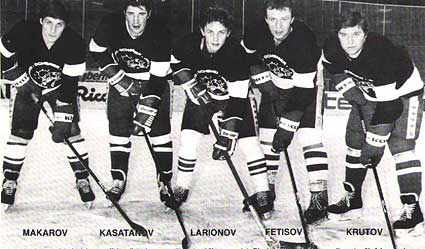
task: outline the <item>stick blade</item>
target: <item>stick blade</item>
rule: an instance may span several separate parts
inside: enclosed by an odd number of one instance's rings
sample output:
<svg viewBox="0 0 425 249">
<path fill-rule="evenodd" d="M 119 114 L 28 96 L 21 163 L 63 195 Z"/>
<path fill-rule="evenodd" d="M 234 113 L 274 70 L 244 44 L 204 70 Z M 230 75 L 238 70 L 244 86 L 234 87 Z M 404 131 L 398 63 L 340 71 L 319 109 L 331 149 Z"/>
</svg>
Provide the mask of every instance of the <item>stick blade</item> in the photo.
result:
<svg viewBox="0 0 425 249">
<path fill-rule="evenodd" d="M 149 239 L 148 231 L 142 226 L 134 222 L 130 222 L 130 224 L 131 228 L 139 233 L 140 233 L 145 237 L 148 239 Z"/>
<path fill-rule="evenodd" d="M 190 241 L 186 236 L 182 241 L 182 248 L 184 249 L 188 249 L 190 246 Z"/>
<path fill-rule="evenodd" d="M 308 243 L 300 243 L 290 242 L 280 241 L 280 248 L 283 249 L 318 249 L 320 248 L 313 243 L 312 242 Z"/>
</svg>

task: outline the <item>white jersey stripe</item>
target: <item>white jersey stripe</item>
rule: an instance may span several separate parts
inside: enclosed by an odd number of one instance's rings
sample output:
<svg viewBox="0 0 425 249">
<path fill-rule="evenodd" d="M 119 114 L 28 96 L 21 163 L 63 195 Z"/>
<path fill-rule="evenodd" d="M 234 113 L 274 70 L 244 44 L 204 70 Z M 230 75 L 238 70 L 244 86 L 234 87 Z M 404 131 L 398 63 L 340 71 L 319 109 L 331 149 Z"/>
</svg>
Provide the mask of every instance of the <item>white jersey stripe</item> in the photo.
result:
<svg viewBox="0 0 425 249">
<path fill-rule="evenodd" d="M 97 44 L 94 40 L 95 39 L 91 39 L 90 43 L 89 44 L 89 51 L 92 52 L 96 52 L 101 53 L 106 51 L 107 49 L 107 47 L 103 47 Z"/>
<path fill-rule="evenodd" d="M 67 75 L 71 77 L 74 77 L 83 75 L 86 69 L 86 63 L 84 62 L 80 64 L 71 65 L 67 64 L 64 64 L 63 71 L 62 69 L 63 74 Z"/>
</svg>

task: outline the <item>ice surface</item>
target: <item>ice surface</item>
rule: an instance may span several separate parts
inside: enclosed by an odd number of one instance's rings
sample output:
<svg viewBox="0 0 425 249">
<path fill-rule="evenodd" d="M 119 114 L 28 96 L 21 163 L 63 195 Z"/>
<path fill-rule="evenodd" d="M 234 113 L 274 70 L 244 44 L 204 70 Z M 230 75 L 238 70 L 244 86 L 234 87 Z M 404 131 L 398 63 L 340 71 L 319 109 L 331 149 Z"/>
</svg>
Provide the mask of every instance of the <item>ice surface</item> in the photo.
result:
<svg viewBox="0 0 425 249">
<path fill-rule="evenodd" d="M 85 209 L 81 203 L 75 187 L 75 179 L 65 157 L 65 145 L 53 143 L 47 128 L 49 124 L 44 116 L 40 114 L 40 124 L 35 136 L 28 148 L 28 152 L 19 182 L 15 205 L 5 214 L 1 214 L 0 227 L 0 248 L 22 248 L 34 249 L 47 248 L 78 249 L 83 248 L 118 249 L 143 248 L 180 248 L 183 235 L 173 212 L 164 212 L 163 206 L 159 201 L 158 192 L 155 180 L 155 170 L 151 157 L 142 137 L 134 137 L 127 190 L 120 203 L 129 216 L 136 222 L 155 231 L 149 241 L 142 237 L 100 237 L 100 229 L 127 229 L 128 226 L 115 209 L 104 207 L 106 201 L 102 192 L 93 180 L 91 182 L 96 195 L 95 207 L 91 210 Z M 192 248 L 267 248 L 250 214 L 242 214 L 242 196 L 226 163 L 211 160 L 211 147 L 214 141 L 210 135 L 204 141 L 199 149 L 199 156 L 194 179 L 193 189 L 186 204 L 182 205 L 182 213 L 189 233 L 202 229 L 236 229 L 236 236 L 224 237 L 192 236 Z M 364 204 L 364 215 L 360 220 L 339 222 L 329 221 L 310 228 L 311 239 L 321 248 L 343 249 L 392 248 L 372 173 L 371 171 L 366 178 L 363 192 Z M 81 129 L 88 145 L 91 168 L 104 183 L 109 185 L 111 181 L 110 173 L 109 140 L 105 110 L 82 109 Z M 328 149 L 329 159 L 329 180 L 330 202 L 337 202 L 344 192 L 342 182 L 344 178 L 345 162 L 344 136 L 346 116 L 328 112 L 325 118 L 325 145 Z M 275 211 L 272 219 L 266 222 L 267 226 L 273 228 L 301 228 L 286 166 L 282 164 L 278 177 L 278 194 Z M 401 207 L 393 160 L 387 150 L 383 162 L 378 169 L 391 219 L 398 218 Z M 299 148 L 296 140 L 289 150 L 303 207 L 307 207 L 309 199 L 307 176 Z M 24 229 L 67 229 L 67 236 L 55 237 L 27 237 L 22 235 Z M 420 237 L 397 239 L 398 248 L 415 249 L 425 249 L 425 235 Z M 346 235 L 347 228 L 370 228 L 383 229 L 385 236 L 352 236 Z M 0 105 L 0 119 L 2 123 L 0 131 L 0 143 L 3 148 L 8 136 L 8 108 Z M 176 152 L 174 156 L 176 162 L 179 145 L 179 130 L 182 113 L 177 111 L 173 115 L 173 144 Z M 236 152 L 233 159 L 244 181 L 249 185 L 246 166 L 240 153 Z M 423 134 L 419 140 L 417 150 L 423 162 L 424 140 Z M 303 241 L 303 236 L 281 236 L 280 240 Z M 2 159 L 4 149 L 0 153 Z"/>
</svg>

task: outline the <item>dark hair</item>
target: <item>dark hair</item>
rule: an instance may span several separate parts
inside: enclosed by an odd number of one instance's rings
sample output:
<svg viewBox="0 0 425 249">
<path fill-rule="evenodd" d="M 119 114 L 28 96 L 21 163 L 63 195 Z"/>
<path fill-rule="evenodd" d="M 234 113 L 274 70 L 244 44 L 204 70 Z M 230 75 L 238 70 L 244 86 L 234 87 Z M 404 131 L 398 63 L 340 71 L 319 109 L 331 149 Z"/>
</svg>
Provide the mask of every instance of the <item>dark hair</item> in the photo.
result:
<svg viewBox="0 0 425 249">
<path fill-rule="evenodd" d="M 220 7 L 209 7 L 204 15 L 202 16 L 200 25 L 202 29 L 203 28 L 209 23 L 214 22 L 218 22 L 220 23 L 229 30 L 232 30 L 233 24 L 233 18 L 231 14 L 225 9 Z"/>
<path fill-rule="evenodd" d="M 142 6 L 145 7 L 146 11 L 149 12 L 152 10 L 152 1 L 150 0 L 126 0 L 126 2 L 124 6 L 124 12 L 126 11 L 129 6 L 138 7 Z"/>
<path fill-rule="evenodd" d="M 69 11 L 62 1 L 58 0 L 45 0 L 41 5 L 40 7 L 39 18 L 44 19 L 42 18 L 49 17 L 50 17 L 63 20 L 66 23 L 68 23 L 69 17 Z"/>
<path fill-rule="evenodd" d="M 354 27 L 358 25 L 362 28 L 365 33 L 369 32 L 368 31 L 368 23 L 365 17 L 360 11 L 356 10 L 346 10 L 336 16 L 335 21 L 334 27 L 337 32 L 341 29 L 343 28 Z"/>
<path fill-rule="evenodd" d="M 294 10 L 293 1 L 291 0 L 266 0 L 264 4 L 264 13 L 266 16 L 268 8 L 269 9 L 271 10 L 274 9 L 281 10 L 285 8 L 289 8 L 292 14 L 293 17 L 294 15 Z"/>
</svg>

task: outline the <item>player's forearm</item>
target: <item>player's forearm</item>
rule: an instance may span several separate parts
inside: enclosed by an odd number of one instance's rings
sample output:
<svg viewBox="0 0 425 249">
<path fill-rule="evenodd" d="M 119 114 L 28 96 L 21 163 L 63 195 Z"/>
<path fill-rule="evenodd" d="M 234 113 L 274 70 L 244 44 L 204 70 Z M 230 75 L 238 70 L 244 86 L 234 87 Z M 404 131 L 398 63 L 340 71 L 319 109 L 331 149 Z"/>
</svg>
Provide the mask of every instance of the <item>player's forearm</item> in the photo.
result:
<svg viewBox="0 0 425 249">
<path fill-rule="evenodd" d="M 67 104 L 73 103 L 76 98 L 78 94 L 78 85 L 79 77 L 72 77 L 65 75 L 63 75 L 61 81 L 62 81 L 62 85 L 61 86 L 58 90 L 59 91 L 58 98 L 59 101 L 65 103 L 69 103 Z"/>
</svg>

